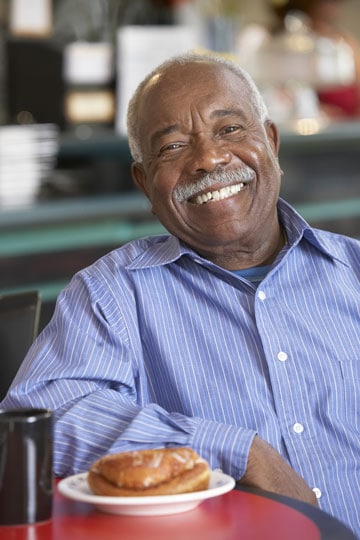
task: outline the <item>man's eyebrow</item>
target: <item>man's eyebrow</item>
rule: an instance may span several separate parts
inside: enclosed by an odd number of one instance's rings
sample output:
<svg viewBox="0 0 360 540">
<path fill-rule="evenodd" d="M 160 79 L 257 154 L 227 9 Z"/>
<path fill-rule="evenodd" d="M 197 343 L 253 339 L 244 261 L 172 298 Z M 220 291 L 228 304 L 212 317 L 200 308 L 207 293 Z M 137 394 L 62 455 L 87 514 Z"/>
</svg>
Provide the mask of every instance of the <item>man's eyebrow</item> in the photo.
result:
<svg viewBox="0 0 360 540">
<path fill-rule="evenodd" d="M 181 127 L 177 124 L 173 124 L 165 127 L 156 131 L 151 135 L 150 139 L 152 144 L 154 143 L 162 137 L 168 135 L 172 133 L 179 132 Z"/>
<path fill-rule="evenodd" d="M 210 118 L 221 118 L 229 116 L 236 116 L 240 117 L 245 118 L 245 114 L 243 110 L 238 108 L 235 108 L 231 107 L 232 108 L 221 109 L 217 109 L 211 112 Z"/>
</svg>

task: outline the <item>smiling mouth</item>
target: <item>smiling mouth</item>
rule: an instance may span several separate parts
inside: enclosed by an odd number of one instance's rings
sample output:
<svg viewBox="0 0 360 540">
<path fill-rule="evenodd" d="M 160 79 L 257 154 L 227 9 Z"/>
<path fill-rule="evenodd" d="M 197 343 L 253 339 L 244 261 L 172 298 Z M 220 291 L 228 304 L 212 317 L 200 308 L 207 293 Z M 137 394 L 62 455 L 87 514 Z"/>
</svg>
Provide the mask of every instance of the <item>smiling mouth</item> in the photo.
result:
<svg viewBox="0 0 360 540">
<path fill-rule="evenodd" d="M 223 200 L 232 196 L 238 193 L 243 190 L 246 185 L 245 181 L 234 185 L 224 187 L 213 191 L 209 191 L 196 196 L 190 199 L 189 202 L 197 205 L 201 205 L 207 203 L 211 201 L 216 201 Z"/>
</svg>

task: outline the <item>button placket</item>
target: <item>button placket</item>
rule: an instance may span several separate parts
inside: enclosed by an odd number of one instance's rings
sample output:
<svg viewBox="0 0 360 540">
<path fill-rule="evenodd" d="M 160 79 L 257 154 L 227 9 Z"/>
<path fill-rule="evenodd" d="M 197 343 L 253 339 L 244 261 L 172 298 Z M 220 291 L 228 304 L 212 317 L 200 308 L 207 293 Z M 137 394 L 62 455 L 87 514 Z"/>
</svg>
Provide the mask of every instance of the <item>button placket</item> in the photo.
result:
<svg viewBox="0 0 360 540">
<path fill-rule="evenodd" d="M 307 448 L 312 446 L 312 434 L 314 427 L 312 422 L 308 420 L 308 405 L 298 399 L 297 389 L 302 379 L 302 375 L 298 349 L 292 340 L 289 330 L 292 325 L 287 326 L 285 321 L 283 329 L 281 324 L 277 324 L 277 320 L 284 321 L 284 315 L 282 311 L 282 305 L 277 295 L 273 295 L 272 289 L 260 285 L 256 292 L 255 300 L 256 320 L 260 335 L 272 385 L 273 395 L 280 430 L 290 458 L 301 467 L 306 465 L 307 458 L 306 454 Z M 324 496 L 319 486 L 314 481 L 311 486 L 317 499 Z M 305 448 L 305 455 L 301 454 Z"/>
</svg>

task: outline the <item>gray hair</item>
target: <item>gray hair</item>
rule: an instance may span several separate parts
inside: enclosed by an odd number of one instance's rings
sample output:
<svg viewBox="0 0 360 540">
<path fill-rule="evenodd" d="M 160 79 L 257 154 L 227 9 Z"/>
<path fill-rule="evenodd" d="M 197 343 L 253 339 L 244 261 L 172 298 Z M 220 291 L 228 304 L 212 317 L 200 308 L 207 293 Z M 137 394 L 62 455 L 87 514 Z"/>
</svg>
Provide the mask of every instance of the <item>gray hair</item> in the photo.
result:
<svg viewBox="0 0 360 540">
<path fill-rule="evenodd" d="M 142 162 L 142 154 L 140 146 L 139 120 L 138 115 L 139 107 L 143 92 L 149 81 L 157 74 L 165 71 L 169 68 L 178 65 L 185 65 L 194 62 L 208 62 L 224 66 L 237 75 L 240 79 L 250 89 L 250 101 L 258 115 L 261 122 L 265 122 L 268 118 L 268 111 L 262 95 L 250 75 L 239 65 L 223 57 L 216 54 L 204 54 L 190 52 L 172 57 L 162 63 L 145 77 L 138 86 L 128 104 L 127 117 L 127 132 L 129 148 L 133 159 L 137 162 Z"/>
</svg>

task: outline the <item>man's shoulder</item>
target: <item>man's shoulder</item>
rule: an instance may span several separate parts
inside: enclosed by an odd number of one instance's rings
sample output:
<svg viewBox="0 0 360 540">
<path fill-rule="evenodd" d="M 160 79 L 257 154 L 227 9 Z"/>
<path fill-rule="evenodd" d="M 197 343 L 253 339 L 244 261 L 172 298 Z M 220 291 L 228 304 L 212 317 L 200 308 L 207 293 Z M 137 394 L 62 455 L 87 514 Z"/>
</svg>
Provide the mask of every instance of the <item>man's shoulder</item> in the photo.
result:
<svg viewBox="0 0 360 540">
<path fill-rule="evenodd" d="M 95 262 L 95 265 L 105 266 L 111 266 L 115 265 L 124 269 L 130 268 L 137 265 L 138 260 L 140 268 L 142 265 L 146 266 L 150 263 L 155 264 L 161 261 L 168 248 L 167 246 L 173 243 L 173 237 L 167 234 L 138 238 L 128 242 L 120 246 L 109 252 Z"/>
<path fill-rule="evenodd" d="M 359 239 L 342 234 L 330 231 L 318 229 L 311 229 L 312 232 L 318 243 L 331 255 L 336 258 L 342 259 L 345 262 L 351 263 L 356 261 L 359 265 L 360 257 L 360 241 Z"/>
</svg>

